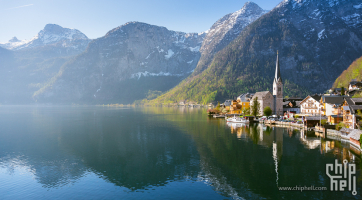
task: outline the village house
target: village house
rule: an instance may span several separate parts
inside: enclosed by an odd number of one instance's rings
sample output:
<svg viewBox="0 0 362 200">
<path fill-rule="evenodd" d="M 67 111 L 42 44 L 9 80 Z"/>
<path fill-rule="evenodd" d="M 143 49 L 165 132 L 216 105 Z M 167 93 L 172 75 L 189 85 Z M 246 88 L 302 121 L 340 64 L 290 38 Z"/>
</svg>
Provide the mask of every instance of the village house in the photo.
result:
<svg viewBox="0 0 362 200">
<path fill-rule="evenodd" d="M 342 106 L 341 111 L 342 109 L 343 117 L 343 123 L 349 127 L 353 128 L 354 126 L 353 127 L 354 123 L 354 118 L 353 114 L 352 114 L 350 109 L 349 106 Z"/>
<path fill-rule="evenodd" d="M 230 106 L 232 104 L 232 100 L 227 100 L 223 103 L 225 107 L 228 106 Z"/>
<path fill-rule="evenodd" d="M 321 96 L 320 102 L 322 105 L 322 115 L 328 116 L 328 122 L 331 124 L 338 124 L 338 123 L 343 121 L 343 113 L 341 109 L 342 106 L 344 101 L 344 97 L 342 96 L 334 96 L 325 95 Z"/>
<path fill-rule="evenodd" d="M 357 122 L 360 117 L 359 115 L 358 117 L 358 110 L 362 111 L 362 98 L 355 98 L 345 97 L 344 100 L 342 108 L 343 116 L 343 121 L 349 128 L 354 129 L 358 126 Z"/>
<path fill-rule="evenodd" d="M 229 111 L 230 109 L 230 114 L 242 114 L 242 112 L 241 107 L 242 107 L 238 102 L 237 100 L 233 100 L 231 103 L 230 107 Z"/>
<path fill-rule="evenodd" d="M 329 95 L 341 95 L 341 88 L 332 88 L 328 91 L 329 93 Z"/>
<path fill-rule="evenodd" d="M 246 94 L 241 94 L 241 95 L 237 97 L 237 99 L 238 103 L 243 107 L 240 109 L 244 110 L 242 109 L 246 109 L 250 108 L 250 101 L 254 95 L 254 93 L 244 93 Z"/>
<path fill-rule="evenodd" d="M 320 109 L 322 106 L 321 102 L 320 104 L 321 95 L 315 95 L 311 96 L 308 96 L 303 100 L 300 102 L 300 112 L 301 114 L 310 115 L 320 115 L 321 113 Z"/>
<path fill-rule="evenodd" d="M 288 112 L 289 113 L 293 113 L 297 114 L 300 113 L 300 104 L 303 99 L 298 97 L 292 97 L 290 98 L 284 99 L 283 102 L 283 111 L 284 113 Z"/>
<path fill-rule="evenodd" d="M 352 79 L 350 83 L 349 82 L 348 90 L 350 91 L 354 90 L 358 90 L 362 88 L 362 82 L 355 80 L 357 79 Z"/>
<path fill-rule="evenodd" d="M 343 116 L 341 115 L 329 115 L 327 118 L 329 123 L 332 125 L 335 125 L 341 122 L 343 122 Z"/>
<path fill-rule="evenodd" d="M 340 107 L 342 106 L 344 101 L 344 97 L 342 96 L 327 96 L 323 95 L 320 100 L 320 104 L 321 103 L 323 107 L 322 111 L 323 115 L 329 116 L 332 115 L 342 115 Z"/>
</svg>

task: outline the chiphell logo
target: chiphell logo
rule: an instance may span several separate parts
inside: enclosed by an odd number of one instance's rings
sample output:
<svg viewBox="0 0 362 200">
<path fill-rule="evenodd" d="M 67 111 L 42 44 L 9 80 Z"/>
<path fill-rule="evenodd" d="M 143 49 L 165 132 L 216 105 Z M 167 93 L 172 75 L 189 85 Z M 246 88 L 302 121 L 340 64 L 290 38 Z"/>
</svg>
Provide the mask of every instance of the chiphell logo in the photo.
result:
<svg viewBox="0 0 362 200">
<path fill-rule="evenodd" d="M 357 194 L 356 187 L 356 164 L 351 164 L 346 160 L 343 161 L 343 164 L 339 164 L 337 159 L 336 159 L 334 164 L 326 164 L 326 173 L 330 178 L 331 182 L 330 183 L 330 190 L 333 191 L 346 191 L 348 187 L 348 191 L 352 191 L 352 195 L 356 195 Z"/>
</svg>

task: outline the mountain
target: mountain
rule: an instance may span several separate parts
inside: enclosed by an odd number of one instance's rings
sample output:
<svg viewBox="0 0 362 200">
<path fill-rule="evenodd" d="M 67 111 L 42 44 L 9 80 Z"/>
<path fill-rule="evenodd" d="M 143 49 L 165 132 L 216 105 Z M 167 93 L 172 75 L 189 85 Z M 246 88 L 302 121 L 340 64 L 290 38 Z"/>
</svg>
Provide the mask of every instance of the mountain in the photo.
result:
<svg viewBox="0 0 362 200">
<path fill-rule="evenodd" d="M 34 102 L 32 98 L 33 93 L 41 87 L 43 87 L 45 83 L 59 72 L 61 66 L 65 63 L 72 57 L 83 52 L 91 41 L 84 34 L 79 31 L 74 29 L 62 28 L 60 25 L 49 24 L 34 37 L 34 38 L 28 41 L 21 41 L 14 37 L 7 43 L 0 46 L 7 47 L 8 49 L 2 48 L 0 47 L 0 71 L 2 72 L 2 76 L 0 80 L 0 93 L 2 94 L 0 97 L 0 104 L 28 104 Z"/>
<path fill-rule="evenodd" d="M 11 38 L 8 43 L 0 44 L 4 48 L 10 49 L 10 50 L 31 49 L 29 48 L 43 47 L 48 45 L 52 45 L 69 49 L 85 49 L 90 41 L 87 36 L 78 30 L 74 29 L 64 28 L 58 25 L 54 24 L 47 24 L 37 35 L 30 40 L 19 40 L 15 37 Z"/>
<path fill-rule="evenodd" d="M 361 57 L 357 59 L 336 79 L 333 85 L 333 88 L 342 88 L 340 87 L 348 88 L 349 84 L 350 83 L 352 79 L 357 79 L 358 81 L 362 81 L 362 57 Z"/>
<path fill-rule="evenodd" d="M 205 34 L 175 32 L 162 27 L 136 22 L 129 22 L 108 32 L 105 36 L 92 41 L 84 52 L 62 66 L 58 73 L 46 84 L 34 94 L 34 99 L 38 102 L 71 103 L 130 103 L 137 99 L 145 98 L 148 91 L 165 91 L 175 86 L 183 79 L 192 73 L 195 68 L 200 56 L 199 50 Z"/>
<path fill-rule="evenodd" d="M 222 50 L 217 53 L 208 68 L 192 77 L 182 82 L 172 90 L 153 101 L 154 103 L 165 102 L 174 102 L 185 99 L 203 103 L 235 97 L 241 93 L 271 90 L 277 53 L 278 49 L 281 72 L 284 83 L 284 95 L 293 96 L 297 95 L 304 96 L 311 92 L 321 92 L 330 88 L 334 81 L 351 62 L 362 55 L 362 23 L 360 17 L 362 13 L 362 3 L 357 0 L 285 0 L 271 11 L 265 14 L 245 28 L 238 37 Z"/>
<path fill-rule="evenodd" d="M 200 49 L 201 57 L 193 75 L 195 75 L 201 72 L 206 69 L 212 60 L 214 55 L 228 45 L 232 41 L 237 38 L 241 31 L 248 25 L 257 19 L 268 11 L 262 9 L 256 4 L 252 2 L 247 2 L 241 9 L 233 13 L 226 15 L 213 24 L 211 28 L 208 30 L 204 40 Z"/>
</svg>

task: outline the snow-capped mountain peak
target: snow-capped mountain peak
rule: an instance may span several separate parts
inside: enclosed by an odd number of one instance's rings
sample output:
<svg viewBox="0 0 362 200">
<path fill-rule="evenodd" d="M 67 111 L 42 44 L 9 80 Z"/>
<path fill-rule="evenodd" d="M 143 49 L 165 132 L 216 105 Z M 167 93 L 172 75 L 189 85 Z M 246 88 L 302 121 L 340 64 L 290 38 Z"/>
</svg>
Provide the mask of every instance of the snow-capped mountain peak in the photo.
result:
<svg viewBox="0 0 362 200">
<path fill-rule="evenodd" d="M 35 36 L 29 40 L 19 40 L 15 37 L 14 37 L 6 43 L 0 45 L 5 48 L 13 50 L 17 50 L 42 46 L 56 44 L 62 42 L 64 46 L 70 47 L 75 41 L 84 41 L 88 44 L 89 40 L 87 36 L 78 30 L 75 29 L 65 28 L 55 24 L 48 24 Z"/>
<path fill-rule="evenodd" d="M 262 9 L 256 4 L 252 2 L 247 2 L 241 9 L 233 13 L 228 14 L 223 17 L 213 24 L 211 28 L 201 34 L 206 34 L 205 38 L 200 49 L 202 56 L 199 63 L 200 63 L 195 70 L 195 73 L 198 73 L 204 70 L 211 61 L 214 54 L 222 49 L 226 46 L 232 41 L 237 38 L 243 29 L 256 20 L 268 11 Z"/>
<path fill-rule="evenodd" d="M 235 39 L 237 35 L 241 32 L 241 30 L 264 14 L 268 12 L 268 11 L 262 9 L 256 4 L 252 2 L 246 2 L 243 7 L 239 10 L 233 13 L 226 15 L 217 21 L 208 31 L 207 35 L 204 42 L 203 47 L 208 47 L 207 43 L 211 43 L 216 40 L 220 41 L 224 39 L 231 40 Z M 200 50 L 203 51 L 203 49 Z"/>
<path fill-rule="evenodd" d="M 13 37 L 13 38 L 8 41 L 10 42 L 20 42 L 20 41 L 17 37 Z"/>
</svg>

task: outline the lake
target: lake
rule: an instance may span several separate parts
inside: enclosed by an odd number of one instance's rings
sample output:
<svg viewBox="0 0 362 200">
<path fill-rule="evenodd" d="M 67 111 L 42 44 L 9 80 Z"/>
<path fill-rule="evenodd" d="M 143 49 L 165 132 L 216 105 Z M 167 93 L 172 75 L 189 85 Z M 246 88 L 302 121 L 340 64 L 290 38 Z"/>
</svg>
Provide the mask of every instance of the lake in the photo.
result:
<svg viewBox="0 0 362 200">
<path fill-rule="evenodd" d="M 85 106 L 0 106 L 0 199 L 361 199 L 362 190 L 361 155 L 347 143 L 335 140 L 316 137 L 313 132 L 306 132 L 295 129 L 257 125 L 227 125 L 224 119 L 208 118 L 205 109 L 156 107 L 130 108 Z M 356 179 L 357 195 L 352 195 L 351 191 L 330 191 L 330 179 L 326 174 L 326 164 L 335 162 L 336 158 L 340 164 L 345 158 L 350 163 L 356 165 L 357 171 Z M 328 191 L 280 191 L 278 187 L 327 187 Z"/>
</svg>

